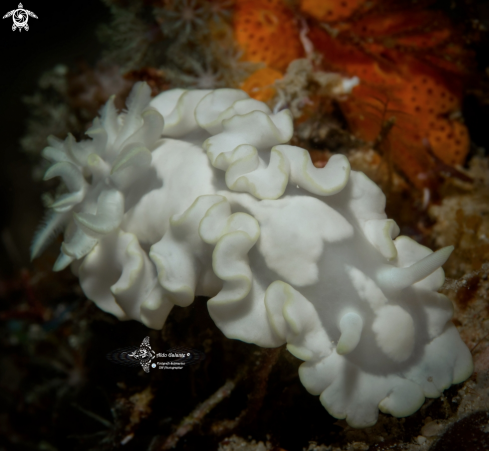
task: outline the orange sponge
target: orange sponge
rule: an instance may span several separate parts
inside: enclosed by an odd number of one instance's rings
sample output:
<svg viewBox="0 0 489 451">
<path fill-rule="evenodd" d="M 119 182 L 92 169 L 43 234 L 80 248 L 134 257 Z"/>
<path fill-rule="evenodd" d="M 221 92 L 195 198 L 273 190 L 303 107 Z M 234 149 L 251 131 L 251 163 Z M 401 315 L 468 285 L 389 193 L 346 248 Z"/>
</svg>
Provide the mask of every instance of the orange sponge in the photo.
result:
<svg viewBox="0 0 489 451">
<path fill-rule="evenodd" d="M 269 67 L 265 67 L 256 71 L 251 75 L 241 84 L 240 88 L 249 94 L 254 99 L 265 102 L 273 98 L 276 92 L 272 85 L 277 80 L 282 78 L 283 74 L 280 72 Z"/>
<path fill-rule="evenodd" d="M 463 95 L 463 82 L 471 55 L 456 43 L 450 23 L 441 13 L 434 11 L 400 11 L 378 13 L 374 10 L 356 20 L 346 21 L 338 25 L 337 33 L 334 37 L 319 26 L 314 26 L 309 35 L 316 49 L 323 54 L 326 67 L 361 79 L 360 85 L 354 88 L 350 97 L 340 105 L 352 132 L 362 139 L 373 142 L 378 137 L 386 122 L 391 119 L 395 120 L 387 138 L 388 144 L 384 149 L 388 156 L 407 176 L 413 184 L 421 188 L 433 185 L 436 178 L 436 158 L 449 165 L 463 164 L 469 149 L 469 137 L 466 127 L 460 120 L 460 112 Z"/>
<path fill-rule="evenodd" d="M 302 0 L 300 3 L 300 8 L 302 12 L 322 22 L 331 22 L 344 19 L 350 16 L 361 7 L 365 7 L 365 0 Z"/>
<path fill-rule="evenodd" d="M 262 62 L 273 69 L 281 72 L 285 71 L 288 65 L 293 60 L 301 57 L 305 54 L 299 37 L 299 31 L 292 11 L 286 6 L 282 0 L 236 0 L 233 22 L 235 33 L 235 39 L 243 51 L 242 60 L 256 62 Z"/>
<path fill-rule="evenodd" d="M 310 30 L 308 36 L 316 50 L 323 55 L 324 69 L 360 77 L 360 83 L 340 106 L 353 133 L 363 140 L 374 142 L 386 131 L 386 124 L 390 124 L 389 133 L 385 134 L 381 147 L 386 157 L 405 173 L 414 185 L 423 188 L 436 184 L 439 159 L 446 165 L 462 164 L 467 156 L 470 141 L 467 130 L 460 118 L 464 82 L 471 66 L 471 55 L 457 39 L 458 35 L 449 20 L 442 12 L 419 7 L 410 1 L 392 3 L 387 0 L 299 0 L 299 8 L 303 18 L 307 18 Z M 303 56 L 298 27 L 293 11 L 281 0 L 237 0 L 234 21 L 235 36 L 243 51 L 243 60 L 265 63 L 266 67 L 253 74 L 243 83 L 242 88 L 255 98 L 268 101 L 275 93 L 271 85 L 281 75 L 292 60 Z"/>
</svg>

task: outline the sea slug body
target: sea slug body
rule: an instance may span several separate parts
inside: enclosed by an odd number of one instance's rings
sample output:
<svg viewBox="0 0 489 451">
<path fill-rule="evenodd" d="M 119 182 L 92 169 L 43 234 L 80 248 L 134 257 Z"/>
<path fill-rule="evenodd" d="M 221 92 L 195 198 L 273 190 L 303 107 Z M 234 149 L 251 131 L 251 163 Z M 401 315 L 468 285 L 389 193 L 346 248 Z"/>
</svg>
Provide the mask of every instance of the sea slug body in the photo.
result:
<svg viewBox="0 0 489 451">
<path fill-rule="evenodd" d="M 286 345 L 291 354 L 305 361 L 300 368 L 300 379 L 309 392 L 320 396 L 321 403 L 335 418 L 345 418 L 354 428 L 375 425 L 379 410 L 401 418 L 418 410 L 426 397 L 437 397 L 450 385 L 465 380 L 472 372 L 472 357 L 451 321 L 452 305 L 445 296 L 436 292 L 444 282 L 443 264 L 451 254 L 451 246 L 435 252 L 400 234 L 398 226 L 384 214 L 385 197 L 379 188 L 362 173 L 351 171 L 347 157 L 335 154 L 322 170 L 314 167 L 306 150 L 286 144 L 294 133 L 289 110 L 272 113 L 266 105 L 250 98 L 243 91 L 228 89 L 187 91 L 182 89 L 166 91 L 151 100 L 149 86 L 137 82 L 127 101 L 127 111 L 117 113 L 112 97 L 86 134 L 92 139 L 76 143 L 70 135 L 64 142 L 52 137 L 43 155 L 53 163 L 45 178 L 62 177 L 69 192 L 54 200 L 47 221 L 34 240 L 31 254 L 38 255 L 57 231 L 64 230 L 64 241 L 54 269 L 59 270 L 71 265 L 86 295 L 102 309 L 123 320 L 136 319 L 151 328 L 161 329 L 174 304 L 186 308 L 197 295 L 209 297 L 208 311 L 225 336 L 267 347 Z"/>
</svg>

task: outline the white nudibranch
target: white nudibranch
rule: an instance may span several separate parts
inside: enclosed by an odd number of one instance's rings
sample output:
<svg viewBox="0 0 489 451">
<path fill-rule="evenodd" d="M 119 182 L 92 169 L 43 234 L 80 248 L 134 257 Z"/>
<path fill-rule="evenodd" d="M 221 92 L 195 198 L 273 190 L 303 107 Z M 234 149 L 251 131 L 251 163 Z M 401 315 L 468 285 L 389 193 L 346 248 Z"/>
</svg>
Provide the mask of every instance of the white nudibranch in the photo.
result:
<svg viewBox="0 0 489 451">
<path fill-rule="evenodd" d="M 286 346 L 293 355 L 305 361 L 300 368 L 300 379 L 309 392 L 317 395 L 330 414 L 360 428 L 376 424 L 379 410 L 401 418 L 418 410 L 426 397 L 439 397 L 443 390 L 470 377 L 473 368 L 471 355 L 451 321 L 453 307 L 447 297 L 437 292 L 445 280 L 441 266 L 451 254 L 451 246 L 434 252 L 405 236 L 399 236 L 399 227 L 384 214 L 385 197 L 379 188 L 362 173 L 351 171 L 347 157 L 335 154 L 323 169 L 315 168 L 306 150 L 286 144 L 293 135 L 292 117 L 287 109 L 274 114 L 266 105 L 234 89 L 166 91 L 151 100 L 149 86 L 138 82 L 127 100 L 127 111 L 117 113 L 112 97 L 86 134 L 92 139 L 76 143 L 71 134 L 64 142 L 51 137 L 43 155 L 53 163 L 44 178 L 62 177 L 68 192 L 55 199 L 43 228 L 37 233 L 32 246 L 33 259 L 44 249 L 53 235 L 64 229 L 64 240 L 54 271 L 71 265 L 86 296 L 101 308 L 123 320 L 136 319 L 151 328 L 161 329 L 173 306 L 189 306 L 197 295 L 209 297 L 208 311 L 225 336 L 266 347 Z"/>
</svg>

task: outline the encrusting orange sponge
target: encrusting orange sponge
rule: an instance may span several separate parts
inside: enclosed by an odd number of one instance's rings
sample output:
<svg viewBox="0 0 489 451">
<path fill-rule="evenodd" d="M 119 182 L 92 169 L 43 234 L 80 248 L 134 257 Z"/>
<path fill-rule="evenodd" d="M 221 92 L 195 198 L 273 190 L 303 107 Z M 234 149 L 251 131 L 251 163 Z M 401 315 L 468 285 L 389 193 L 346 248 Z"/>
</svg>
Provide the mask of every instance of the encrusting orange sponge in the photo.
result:
<svg viewBox="0 0 489 451">
<path fill-rule="evenodd" d="M 456 43 L 454 27 L 440 11 L 422 10 L 411 7 L 391 9 L 384 2 L 383 9 L 373 8 L 368 13 L 356 11 L 352 18 L 334 26 L 337 33 L 334 37 L 318 27 L 312 31 L 310 37 L 316 47 L 323 55 L 327 66 L 347 74 L 360 76 L 361 81 L 348 100 L 341 105 L 352 131 L 360 138 L 371 141 L 378 137 L 387 120 L 395 120 L 389 135 L 388 157 L 403 171 L 413 184 L 421 188 L 431 186 L 435 182 L 438 162 L 452 166 L 463 163 L 469 148 L 469 136 L 466 128 L 460 120 L 460 112 L 463 95 L 463 84 L 470 62 L 470 53 Z"/>
<path fill-rule="evenodd" d="M 276 91 L 269 86 L 276 80 L 281 78 L 290 62 L 305 55 L 299 36 L 299 30 L 291 9 L 286 6 L 282 0 L 265 0 L 259 1 L 237 0 L 235 10 L 233 22 L 235 33 L 235 39 L 243 51 L 242 59 L 245 61 L 265 63 L 266 67 L 259 70 L 253 74 L 241 85 L 242 89 L 258 100 L 265 101 L 273 97 Z"/>
<path fill-rule="evenodd" d="M 308 35 L 316 51 L 322 55 L 324 68 L 360 78 L 360 84 L 354 88 L 349 98 L 340 105 L 352 132 L 361 139 L 372 142 L 384 138 L 380 148 L 414 185 L 420 188 L 436 186 L 440 164 L 454 166 L 463 163 L 469 150 L 469 135 L 460 115 L 464 82 L 471 66 L 471 53 L 457 42 L 455 29 L 443 12 L 418 8 L 409 3 L 393 6 L 382 0 L 301 0 L 300 13 L 307 18 L 310 31 Z M 243 60 L 262 62 L 282 73 L 290 62 L 302 54 L 299 30 L 292 11 L 280 0 L 272 0 L 262 3 L 238 0 L 234 21 L 236 39 L 244 51 Z M 241 87 L 253 96 L 260 95 L 260 100 L 268 100 L 275 93 L 269 87 L 278 75 L 262 69 L 252 75 Z"/>
<path fill-rule="evenodd" d="M 240 88 L 249 94 L 254 99 L 265 102 L 271 99 L 275 96 L 276 91 L 273 85 L 275 81 L 283 77 L 283 73 L 269 67 L 265 67 L 256 71 L 252 74 L 241 84 Z"/>
<path fill-rule="evenodd" d="M 361 6 L 366 7 L 365 3 L 373 3 L 371 2 L 365 2 L 365 0 L 302 0 L 300 3 L 300 8 L 303 13 L 320 21 L 325 22 L 330 22 L 344 19 L 351 16 L 353 12 L 355 12 Z"/>
<path fill-rule="evenodd" d="M 283 73 L 292 60 L 302 57 L 304 53 L 299 37 L 299 31 L 292 11 L 286 6 L 282 0 L 237 0 L 235 7 L 234 20 L 235 39 L 244 52 L 243 60 L 254 62 L 262 62 L 274 69 Z"/>
<path fill-rule="evenodd" d="M 335 37 L 318 26 L 314 27 L 309 36 L 317 51 L 324 55 L 325 67 L 361 78 L 361 84 L 354 88 L 351 97 L 340 105 L 352 132 L 365 141 L 374 141 L 380 134 L 387 121 L 392 120 L 392 127 L 389 133 L 389 158 L 403 171 L 413 184 L 421 188 L 432 186 L 435 181 L 437 160 L 452 166 L 463 163 L 469 148 L 469 137 L 465 126 L 460 121 L 460 112 L 463 93 L 463 80 L 467 70 L 460 60 L 469 54 L 449 40 L 454 35 L 450 23 L 436 11 L 407 11 L 389 13 L 372 12 L 355 21 L 341 23 Z M 445 59 L 438 54 L 452 56 Z"/>
</svg>

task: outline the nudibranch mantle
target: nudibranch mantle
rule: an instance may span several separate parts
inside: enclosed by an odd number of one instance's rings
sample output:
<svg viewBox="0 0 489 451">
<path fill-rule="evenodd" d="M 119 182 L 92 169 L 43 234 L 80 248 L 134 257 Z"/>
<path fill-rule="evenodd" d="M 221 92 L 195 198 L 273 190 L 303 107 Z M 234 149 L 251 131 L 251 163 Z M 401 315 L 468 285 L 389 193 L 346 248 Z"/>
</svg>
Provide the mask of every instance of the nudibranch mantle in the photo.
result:
<svg viewBox="0 0 489 451">
<path fill-rule="evenodd" d="M 151 100 L 149 86 L 138 82 L 127 100 L 127 110 L 118 114 L 111 97 L 87 133 L 91 140 L 76 142 L 70 134 L 64 142 L 52 137 L 42 155 L 53 163 L 44 179 L 61 176 L 68 190 L 53 202 L 45 225 L 37 234 L 32 247 L 33 258 L 40 253 L 54 234 L 64 229 L 64 238 L 55 271 L 71 265 L 86 296 L 104 310 L 123 320 L 133 319 L 160 330 L 173 306 L 189 306 L 197 295 L 209 297 L 208 311 L 225 336 L 267 347 L 286 345 L 291 354 L 305 361 L 300 368 L 300 379 L 310 393 L 318 395 L 327 412 L 357 428 L 376 424 L 379 410 L 402 418 L 419 409 L 426 397 L 439 397 L 443 390 L 470 377 L 473 368 L 471 355 L 451 321 L 453 307 L 447 297 L 437 292 L 445 280 L 441 266 L 451 254 L 451 246 L 434 252 L 399 233 L 399 227 L 385 215 L 385 197 L 379 188 L 362 173 L 351 171 L 347 157 L 335 154 L 324 168 L 315 168 L 306 150 L 288 144 L 294 130 L 289 110 L 273 113 L 264 103 L 251 99 L 242 90 L 168 90 Z"/>
</svg>

